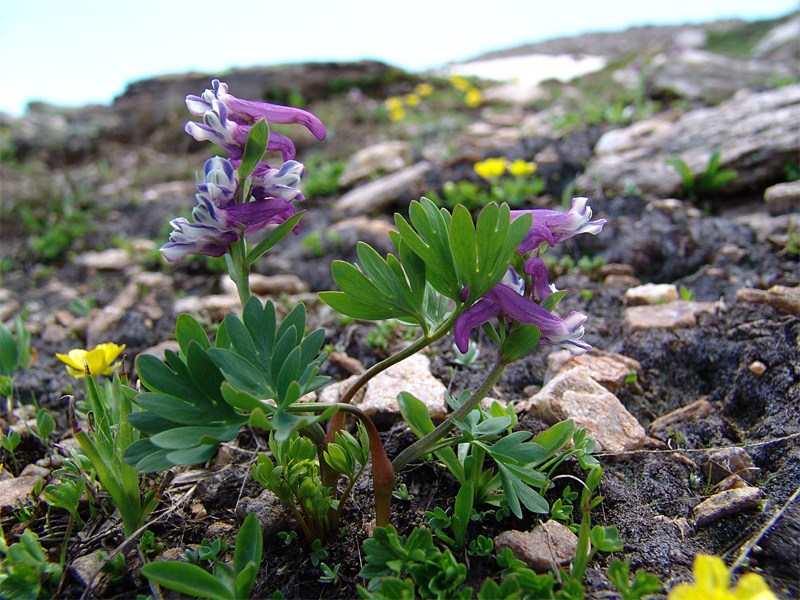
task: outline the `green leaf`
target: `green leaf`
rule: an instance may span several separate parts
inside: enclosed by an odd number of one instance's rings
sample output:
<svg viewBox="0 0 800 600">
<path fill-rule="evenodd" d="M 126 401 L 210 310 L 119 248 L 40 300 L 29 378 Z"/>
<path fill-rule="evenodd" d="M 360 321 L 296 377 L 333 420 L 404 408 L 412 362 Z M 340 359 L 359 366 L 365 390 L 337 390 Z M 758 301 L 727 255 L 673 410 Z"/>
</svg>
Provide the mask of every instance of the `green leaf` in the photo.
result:
<svg viewBox="0 0 800 600">
<path fill-rule="evenodd" d="M 503 437 L 489 447 L 488 453 L 497 461 L 506 463 L 512 461 L 522 465 L 537 464 L 545 458 L 546 454 L 542 446 L 536 443 L 527 441 L 530 436 L 530 432 L 517 431 Z"/>
<path fill-rule="evenodd" d="M 248 134 L 243 152 L 242 161 L 238 169 L 239 182 L 243 182 L 252 173 L 262 158 L 267 147 L 270 134 L 269 126 L 266 120 L 262 118 L 251 128 Z"/>
<path fill-rule="evenodd" d="M 540 335 L 540 331 L 535 325 L 529 324 L 525 324 L 514 329 L 508 336 L 501 347 L 502 361 L 506 364 L 510 364 L 527 356 L 538 346 Z"/>
<path fill-rule="evenodd" d="M 174 561 L 162 561 L 160 562 L 152 562 L 141 567 L 141 572 L 149 580 L 176 592 L 191 596 L 213 600 L 230 600 L 236 597 L 236 591 L 230 590 L 212 575 L 196 565 Z"/>
<path fill-rule="evenodd" d="M 5 376 L 9 377 L 13 375 L 16 370 L 19 357 L 17 343 L 10 331 L 6 326 L 0 323 L 0 376 Z"/>
<path fill-rule="evenodd" d="M 249 266 L 259 258 L 259 257 L 269 250 L 286 237 L 295 227 L 306 211 L 301 211 L 296 214 L 285 221 L 275 228 L 256 246 L 248 252 L 246 262 Z"/>
<path fill-rule="evenodd" d="M 275 398 L 275 393 L 267 382 L 260 368 L 235 351 L 219 348 L 211 348 L 208 353 L 215 365 L 220 369 L 228 383 L 237 389 L 262 399 Z"/>
<path fill-rule="evenodd" d="M 542 462 L 553 455 L 564 447 L 572 438 L 575 428 L 575 424 L 572 419 L 568 419 L 551 427 L 534 437 L 531 441 L 541 446 L 544 450 L 545 456 L 538 462 Z"/>
<path fill-rule="evenodd" d="M 566 289 L 561 291 L 555 292 L 550 294 L 542 300 L 540 304 L 543 308 L 549 312 L 552 312 L 557 306 L 566 294 Z"/>
<path fill-rule="evenodd" d="M 176 337 L 179 343 L 183 356 L 188 356 L 188 350 L 189 342 L 194 341 L 201 345 L 205 349 L 210 348 L 210 343 L 206 334 L 201 325 L 191 316 L 187 314 L 180 314 L 176 322 Z"/>
<path fill-rule="evenodd" d="M 180 427 L 159 433 L 149 438 L 152 444 L 160 448 L 171 449 L 187 449 L 198 445 L 212 443 L 217 444 L 234 439 L 238 434 L 240 426 L 247 422 L 245 417 L 242 422 L 233 425 L 211 426 Z"/>
<path fill-rule="evenodd" d="M 263 546 L 263 537 L 261 527 L 258 519 L 254 513 L 250 513 L 245 519 L 236 538 L 234 557 L 234 569 L 237 575 L 245 569 L 250 562 L 254 563 L 258 567 L 261 561 Z M 249 596 L 249 594 L 239 596 Z"/>
</svg>

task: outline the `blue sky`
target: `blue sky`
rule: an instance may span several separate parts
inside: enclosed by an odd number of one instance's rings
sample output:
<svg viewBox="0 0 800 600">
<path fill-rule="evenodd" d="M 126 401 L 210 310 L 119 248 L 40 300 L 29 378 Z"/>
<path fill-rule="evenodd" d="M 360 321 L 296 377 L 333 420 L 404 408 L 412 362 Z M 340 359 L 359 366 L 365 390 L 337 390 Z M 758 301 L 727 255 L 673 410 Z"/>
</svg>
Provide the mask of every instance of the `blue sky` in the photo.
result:
<svg viewBox="0 0 800 600">
<path fill-rule="evenodd" d="M 354 60 L 372 57 L 413 71 L 440 66 L 486 52 L 549 38 L 586 32 L 621 30 L 633 25 L 690 23 L 730 17 L 753 19 L 780 16 L 798 7 L 796 0 L 670 0 L 652 3 L 639 0 L 568 0 L 554 3 L 537 0 L 405 0 L 397 3 L 378 0 L 241 0 L 180 2 L 176 0 L 0 0 L 0 74 L 3 83 L 0 95 L 0 111 L 20 115 L 29 100 L 37 99 L 68 106 L 109 102 L 124 91 L 126 83 L 162 74 L 195 71 L 212 72 L 232 67 L 316 60 Z"/>
</svg>

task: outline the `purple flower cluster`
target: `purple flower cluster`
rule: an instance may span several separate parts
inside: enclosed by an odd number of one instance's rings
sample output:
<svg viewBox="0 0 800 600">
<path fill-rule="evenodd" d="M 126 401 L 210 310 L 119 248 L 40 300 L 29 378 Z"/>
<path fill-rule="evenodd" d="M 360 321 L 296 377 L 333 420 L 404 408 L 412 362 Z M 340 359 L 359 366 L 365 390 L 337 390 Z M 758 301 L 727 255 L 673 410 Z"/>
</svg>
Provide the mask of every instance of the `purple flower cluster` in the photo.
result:
<svg viewBox="0 0 800 600">
<path fill-rule="evenodd" d="M 173 219 L 170 223 L 174 229 L 161 251 L 169 262 L 175 262 L 192 253 L 218 257 L 228 253 L 230 244 L 239 240 L 242 236 L 262 229 L 269 224 L 280 224 L 297 213 L 292 202 L 305 200 L 298 187 L 304 173 L 304 165 L 294 160 L 295 147 L 288 137 L 274 132 L 270 133 L 267 149 L 281 152 L 284 162 L 280 168 L 273 168 L 260 161 L 248 179 L 250 183 L 249 198 L 237 202 L 243 182 L 237 180 L 233 171 L 240 166 L 246 140 L 253 123 L 263 118 L 269 123 L 305 125 L 318 139 L 325 139 L 325 128 L 321 121 L 309 112 L 295 108 L 239 99 L 229 94 L 227 84 L 213 79 L 212 88 L 199 96 L 187 95 L 186 103 L 190 113 L 203 118 L 202 123 L 189 121 L 184 129 L 198 141 L 210 141 L 224 150 L 229 158 L 213 157 L 204 164 L 204 180 L 197 185 L 196 205 L 192 212 L 193 223 L 184 218 Z"/>
<path fill-rule="evenodd" d="M 530 276 L 530 285 L 527 291 L 524 280 L 511 268 L 505 277 L 479 300 L 458 317 L 454 326 L 454 336 L 456 345 L 463 354 L 468 350 L 470 331 L 501 315 L 507 319 L 537 326 L 541 332 L 540 345 L 560 345 L 574 355 L 585 353 L 592 346 L 580 340 L 584 333 L 583 324 L 588 317 L 574 310 L 565 320 L 545 309 L 537 303 L 558 290 L 547 280 L 547 268 L 545 262 L 533 254 L 544 241 L 552 246 L 580 233 L 598 234 L 606 223 L 605 219 L 591 221 L 592 213 L 586 198 L 575 198 L 569 211 L 538 210 L 520 211 L 511 211 L 512 220 L 527 212 L 533 216 L 531 229 L 516 250 L 525 257 L 524 273 Z"/>
</svg>

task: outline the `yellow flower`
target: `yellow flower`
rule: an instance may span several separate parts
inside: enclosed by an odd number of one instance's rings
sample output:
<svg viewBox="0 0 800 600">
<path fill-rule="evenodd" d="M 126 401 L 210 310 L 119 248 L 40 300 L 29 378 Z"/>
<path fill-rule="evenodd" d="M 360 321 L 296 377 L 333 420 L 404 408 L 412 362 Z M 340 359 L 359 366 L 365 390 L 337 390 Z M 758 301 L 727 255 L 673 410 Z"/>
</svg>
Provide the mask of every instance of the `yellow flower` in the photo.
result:
<svg viewBox="0 0 800 600">
<path fill-rule="evenodd" d="M 696 555 L 693 567 L 695 584 L 679 584 L 673 587 L 668 596 L 669 600 L 778 600 L 760 575 L 752 573 L 742 576 L 734 589 L 730 590 L 730 574 L 724 562 L 716 556 Z"/>
<path fill-rule="evenodd" d="M 66 363 L 69 374 L 76 378 L 83 378 L 85 375 L 85 369 L 84 360 L 88 366 L 91 375 L 110 375 L 118 365 L 120 363 L 112 364 L 125 347 L 125 345 L 119 346 L 114 343 L 104 343 L 96 346 L 93 350 L 89 351 L 82 349 L 71 349 L 67 355 L 60 354 L 56 354 L 57 358 Z"/>
<path fill-rule="evenodd" d="M 429 83 L 420 83 L 415 87 L 415 91 L 418 95 L 422 97 L 426 97 L 432 94 L 434 90 L 433 86 Z"/>
<path fill-rule="evenodd" d="M 516 177 L 529 175 L 534 173 L 537 169 L 537 164 L 533 162 L 529 162 L 519 159 L 509 165 L 508 169 L 511 174 Z"/>
<path fill-rule="evenodd" d="M 454 74 L 450 76 L 450 81 L 453 86 L 458 90 L 462 92 L 466 92 L 473 86 L 466 79 L 458 75 Z"/>
<path fill-rule="evenodd" d="M 385 100 L 385 106 L 389 111 L 396 110 L 402 110 L 403 102 L 400 97 L 390 97 Z"/>
<path fill-rule="evenodd" d="M 480 91 L 476 88 L 470 88 L 466 93 L 464 100 L 468 107 L 473 108 L 480 106 L 482 103 L 482 96 Z"/>
<path fill-rule="evenodd" d="M 418 106 L 420 103 L 420 97 L 416 94 L 409 93 L 404 95 L 403 98 L 404 101 L 407 106 L 412 107 Z"/>
<path fill-rule="evenodd" d="M 504 174 L 507 162 L 505 158 L 489 158 L 484 161 L 475 163 L 474 167 L 474 171 L 481 177 L 488 180 L 499 177 Z"/>
<path fill-rule="evenodd" d="M 390 109 L 388 116 L 391 121 L 398 121 L 403 119 L 406 115 L 406 111 L 401 106 L 394 108 Z"/>
</svg>

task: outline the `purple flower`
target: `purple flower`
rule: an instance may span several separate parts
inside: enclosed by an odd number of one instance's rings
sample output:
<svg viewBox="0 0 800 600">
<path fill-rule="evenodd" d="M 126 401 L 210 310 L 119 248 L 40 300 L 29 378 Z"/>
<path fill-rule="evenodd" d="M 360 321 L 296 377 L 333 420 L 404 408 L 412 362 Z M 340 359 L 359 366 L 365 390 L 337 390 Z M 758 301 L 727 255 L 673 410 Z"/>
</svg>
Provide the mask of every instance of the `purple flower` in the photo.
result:
<svg viewBox="0 0 800 600">
<path fill-rule="evenodd" d="M 582 354 L 592 347 L 588 343 L 579 341 L 584 333 L 583 324 L 588 317 L 574 310 L 565 320 L 548 311 L 532 300 L 524 296 L 524 283 L 520 286 L 521 280 L 513 270 L 509 268 L 509 274 L 506 280 L 496 285 L 482 298 L 457 318 L 453 331 L 456 345 L 463 354 L 467 352 L 471 330 L 502 314 L 523 324 L 532 324 L 538 327 L 541 333 L 540 345 L 557 345 L 569 350 L 572 355 Z"/>
<path fill-rule="evenodd" d="M 592 211 L 588 204 L 588 199 L 584 197 L 573 198 L 571 210 L 565 211 L 559 211 L 543 209 L 525 210 L 510 210 L 512 220 L 528 212 L 533 216 L 532 227 L 517 249 L 520 253 L 524 254 L 537 248 L 541 243 L 546 241 L 552 246 L 573 236 L 582 233 L 589 233 L 594 235 L 600 232 L 607 221 L 606 219 L 591 221 Z"/>
<path fill-rule="evenodd" d="M 251 201 L 237 204 L 237 185 L 231 160 L 215 157 L 206 161 L 204 167 L 204 182 L 197 184 L 196 205 L 192 212 L 193 223 L 184 218 L 177 218 L 170 222 L 174 230 L 170 235 L 169 242 L 159 249 L 169 262 L 176 262 L 188 254 L 202 254 L 215 257 L 223 256 L 228 250 L 230 244 L 240 239 L 242 235 L 257 231 L 269 224 L 280 224 L 297 213 L 291 201 L 303 195 L 291 186 L 299 183 L 304 167 L 295 161 L 286 162 L 283 169 L 271 169 L 265 165 L 261 168 L 261 175 L 253 187 Z"/>
<path fill-rule="evenodd" d="M 536 257 L 531 257 L 525 262 L 524 269 L 525 274 L 531 275 L 531 290 L 533 299 L 540 302 L 549 295 L 558 291 L 554 284 L 549 284 L 547 266 L 543 259 Z"/>
<path fill-rule="evenodd" d="M 314 136 L 321 140 L 325 138 L 326 132 L 323 123 L 312 114 L 301 109 L 254 101 L 242 100 L 228 93 L 228 85 L 216 79 L 212 80 L 212 89 L 207 89 L 201 96 L 189 95 L 185 98 L 190 114 L 203 117 L 203 123 L 189 122 L 186 126 L 186 131 L 199 141 L 211 141 L 227 151 L 231 159 L 240 159 L 250 126 L 262 118 L 273 124 L 301 124 L 308 128 Z M 284 161 L 294 158 L 296 153 L 294 145 L 288 137 L 271 131 L 267 150 L 282 152 Z"/>
</svg>

